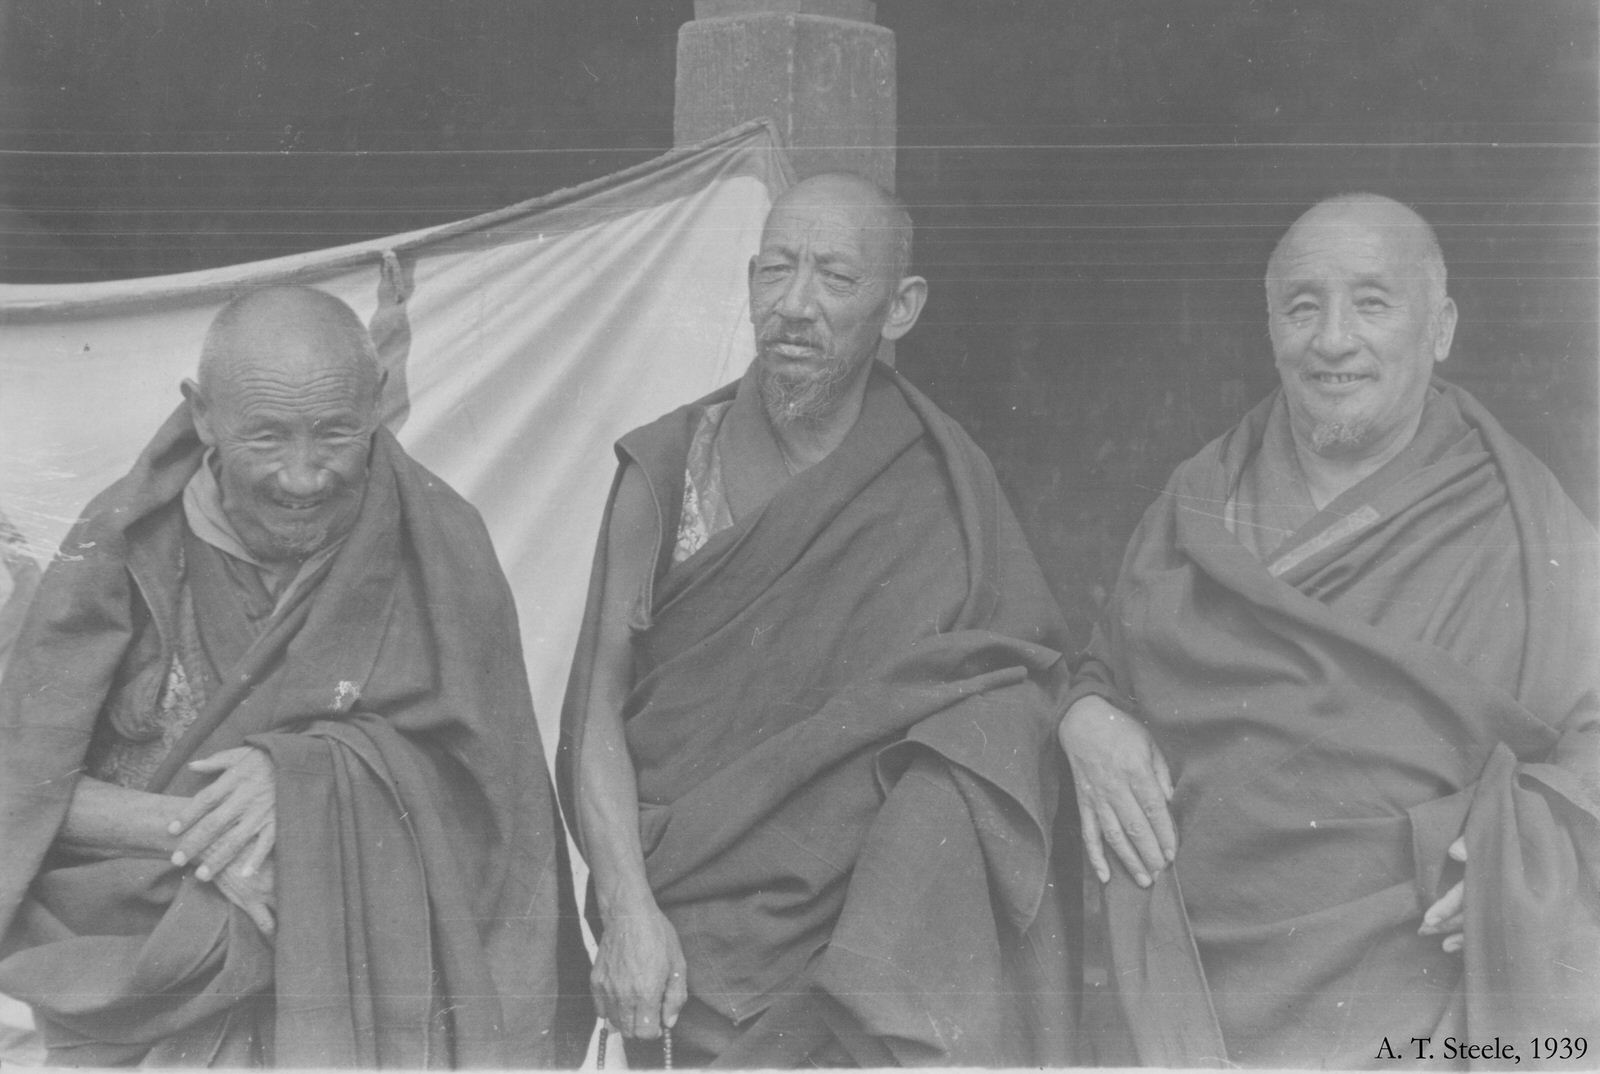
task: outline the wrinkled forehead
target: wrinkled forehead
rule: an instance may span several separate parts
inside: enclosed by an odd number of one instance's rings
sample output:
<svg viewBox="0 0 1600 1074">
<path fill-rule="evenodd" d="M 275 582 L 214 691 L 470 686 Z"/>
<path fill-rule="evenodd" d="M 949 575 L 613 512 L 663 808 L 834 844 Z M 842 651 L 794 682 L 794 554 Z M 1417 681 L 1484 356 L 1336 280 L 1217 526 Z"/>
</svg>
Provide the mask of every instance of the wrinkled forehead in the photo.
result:
<svg viewBox="0 0 1600 1074">
<path fill-rule="evenodd" d="M 803 250 L 818 256 L 829 254 L 852 257 L 874 263 L 888 263 L 893 239 L 892 221 L 884 208 L 845 189 L 834 191 L 823 189 L 793 193 L 772 206 L 762 235 L 761 248 L 763 252 L 797 253 Z"/>
<path fill-rule="evenodd" d="M 1426 279 L 1424 256 L 1426 248 L 1426 228 L 1408 212 L 1383 204 L 1356 203 L 1320 207 L 1307 213 L 1288 230 L 1270 258 L 1266 282 L 1269 289 L 1312 281 L 1333 279 L 1356 280 L 1369 278 L 1397 283 Z"/>
<path fill-rule="evenodd" d="M 378 383 L 372 364 L 358 351 L 321 335 L 290 330 L 273 339 L 243 338 L 220 350 L 205 371 L 210 375 L 202 386 L 210 403 L 224 410 L 237 413 L 269 410 L 287 417 L 343 412 L 366 416 L 376 409 Z"/>
</svg>

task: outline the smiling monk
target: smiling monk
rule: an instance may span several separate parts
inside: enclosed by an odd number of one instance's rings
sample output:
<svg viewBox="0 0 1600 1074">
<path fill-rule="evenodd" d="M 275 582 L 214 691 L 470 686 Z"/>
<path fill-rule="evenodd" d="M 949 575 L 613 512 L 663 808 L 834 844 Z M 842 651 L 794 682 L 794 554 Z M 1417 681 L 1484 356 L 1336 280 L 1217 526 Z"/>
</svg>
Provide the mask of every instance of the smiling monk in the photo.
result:
<svg viewBox="0 0 1600 1074">
<path fill-rule="evenodd" d="M 1071 1057 L 1073 1003 L 1068 914 L 1079 892 L 1075 873 L 1057 887 L 1047 855 L 1057 790 L 1050 754 L 1051 692 L 1062 643 L 1058 613 L 984 455 L 948 416 L 876 358 L 881 340 L 903 337 L 920 313 L 927 284 L 908 272 L 912 232 L 905 210 L 868 181 L 832 174 L 798 183 L 774 203 L 748 274 L 757 353 L 744 379 L 625 436 L 567 699 L 558 776 L 592 875 L 600 939 L 592 985 L 599 1010 L 628 1037 L 630 1062 L 660 1065 L 664 1026 L 678 1065 L 771 1066 L 918 1063 L 1056 1065 Z"/>
<path fill-rule="evenodd" d="M 512 600 L 477 511 L 407 456 L 377 418 L 382 377 L 368 332 L 343 302 L 311 288 L 277 287 L 236 298 L 214 319 L 185 399 L 127 474 L 89 506 L 41 582 L 0 698 L 0 990 L 31 1003 L 54 1062 L 74 1065 L 531 1066 L 574 1065 L 587 1038 L 582 952 L 560 829 L 527 690 Z"/>
<path fill-rule="evenodd" d="M 1177 471 L 1132 538 L 1111 603 L 1076 674 L 1059 733 L 1077 782 L 1087 854 L 1105 887 L 1112 974 L 1122 1004 L 1100 1058 L 1119 1063 L 1355 1067 L 1387 1064 L 1384 1040 L 1527 1040 L 1536 1034 L 1595 1035 L 1600 957 L 1600 820 L 1594 532 L 1547 470 L 1467 393 L 1431 376 L 1450 351 L 1457 316 L 1434 232 L 1414 211 L 1386 198 L 1357 194 L 1318 204 L 1289 228 L 1265 274 L 1270 334 L 1282 388 Z"/>
</svg>

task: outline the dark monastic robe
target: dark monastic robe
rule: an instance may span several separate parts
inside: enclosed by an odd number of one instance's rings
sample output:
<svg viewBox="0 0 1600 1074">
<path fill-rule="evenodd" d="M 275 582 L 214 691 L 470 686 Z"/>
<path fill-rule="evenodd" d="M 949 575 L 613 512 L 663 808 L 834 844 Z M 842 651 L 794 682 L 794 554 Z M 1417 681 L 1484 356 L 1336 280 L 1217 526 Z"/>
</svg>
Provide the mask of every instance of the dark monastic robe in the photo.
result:
<svg viewBox="0 0 1600 1074">
<path fill-rule="evenodd" d="M 652 892 L 684 945 L 691 1002 L 675 1034 L 721 1065 L 766 1066 L 808 1062 L 1060 1064 L 1072 1057 L 1078 873 L 1057 877 L 1048 855 L 1058 796 L 1050 695 L 1062 641 L 1057 610 L 983 455 L 954 422 L 889 369 L 875 368 L 858 422 L 830 457 L 784 482 L 752 512 L 737 468 L 727 476 L 735 523 L 679 564 L 672 563 L 689 449 L 703 409 L 736 396 L 732 386 L 626 436 L 618 446 L 622 469 L 638 467 L 655 497 L 656 564 L 634 628 L 635 681 L 622 715 L 640 794 L 640 826 Z M 583 734 L 608 543 L 603 527 L 586 620 L 564 714 L 558 778 L 570 810 Z M 731 457 L 775 448 L 739 444 L 731 432 Z"/>
<path fill-rule="evenodd" d="M 1431 1037 L 1434 1062 L 1446 1063 L 1445 1041 L 1511 1041 L 1525 1052 L 1533 1035 L 1596 1036 L 1600 963 L 1600 757 L 1594 532 L 1547 471 L 1463 390 L 1436 381 L 1416 439 L 1390 463 L 1320 511 L 1296 503 L 1287 427 L 1277 394 L 1178 470 L 1133 537 L 1114 596 L 1068 698 L 1098 692 L 1146 720 L 1174 771 L 1178 856 L 1146 891 L 1117 869 L 1106 891 L 1112 962 L 1126 1037 L 1103 1059 L 1164 1065 L 1388 1066 L 1418 1056 L 1411 1037 Z M 1465 954 L 1442 952 L 1439 937 L 1417 935 L 1425 909 L 1465 875 Z M 1447 846 L 1464 834 L 1468 856 L 1464 870 L 1447 859 Z"/>
<path fill-rule="evenodd" d="M 543 1066 L 575 1064 L 592 1025 L 562 836 L 527 689 L 511 597 L 477 512 L 405 454 L 386 430 L 376 433 L 361 514 L 339 551 L 280 607 L 231 608 L 225 560 L 188 533 L 181 496 L 202 455 L 184 408 L 164 426 L 130 473 L 93 502 L 45 576 L 0 696 L 0 990 L 31 1002 L 56 1062 L 316 1066 Z M 246 743 L 267 751 L 276 763 L 276 935 L 270 942 L 214 888 L 160 858 L 78 856 L 53 846 L 78 775 L 90 756 L 140 736 L 179 650 L 189 617 L 203 630 L 204 704 L 142 789 L 188 796 L 207 782 L 185 762 Z"/>
</svg>

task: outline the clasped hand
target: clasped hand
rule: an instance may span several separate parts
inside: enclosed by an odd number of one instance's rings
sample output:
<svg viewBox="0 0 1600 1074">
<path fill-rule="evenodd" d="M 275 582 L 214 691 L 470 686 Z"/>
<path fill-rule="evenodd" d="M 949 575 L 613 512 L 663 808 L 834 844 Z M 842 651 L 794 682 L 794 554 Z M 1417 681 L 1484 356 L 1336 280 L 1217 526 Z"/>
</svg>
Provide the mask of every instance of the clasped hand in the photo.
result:
<svg viewBox="0 0 1600 1074">
<path fill-rule="evenodd" d="M 591 975 L 591 988 L 598 1013 L 627 1037 L 650 1039 L 660 1037 L 663 1027 L 671 1029 L 687 997 L 686 962 L 674 928 L 654 906 L 638 912 L 615 915 L 607 918 Z"/>
<path fill-rule="evenodd" d="M 249 915 L 265 935 L 273 932 L 274 877 L 270 857 L 275 841 L 275 765 L 268 754 L 258 748 L 246 746 L 225 750 L 189 764 L 191 771 L 218 773 L 215 779 L 187 802 L 177 818 L 168 827 L 169 834 L 181 837 L 170 861 L 179 868 L 198 859 L 195 875 L 200 881 L 216 881 L 219 891 Z"/>
</svg>

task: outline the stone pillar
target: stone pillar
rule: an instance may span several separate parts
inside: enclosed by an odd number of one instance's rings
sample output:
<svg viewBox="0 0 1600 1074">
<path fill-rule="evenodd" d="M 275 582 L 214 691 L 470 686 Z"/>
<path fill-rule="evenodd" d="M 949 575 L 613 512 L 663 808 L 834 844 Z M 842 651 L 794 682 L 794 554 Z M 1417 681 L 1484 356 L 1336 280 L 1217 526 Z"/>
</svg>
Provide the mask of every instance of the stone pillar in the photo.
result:
<svg viewBox="0 0 1600 1074">
<path fill-rule="evenodd" d="M 789 148 L 798 179 L 834 169 L 861 173 L 893 191 L 895 179 L 896 123 L 895 45 L 893 32 L 874 23 L 876 4 L 865 0 L 695 0 L 695 19 L 680 28 L 676 70 L 675 141 L 680 146 L 700 141 L 747 120 L 766 116 L 775 122 Z"/>
</svg>

